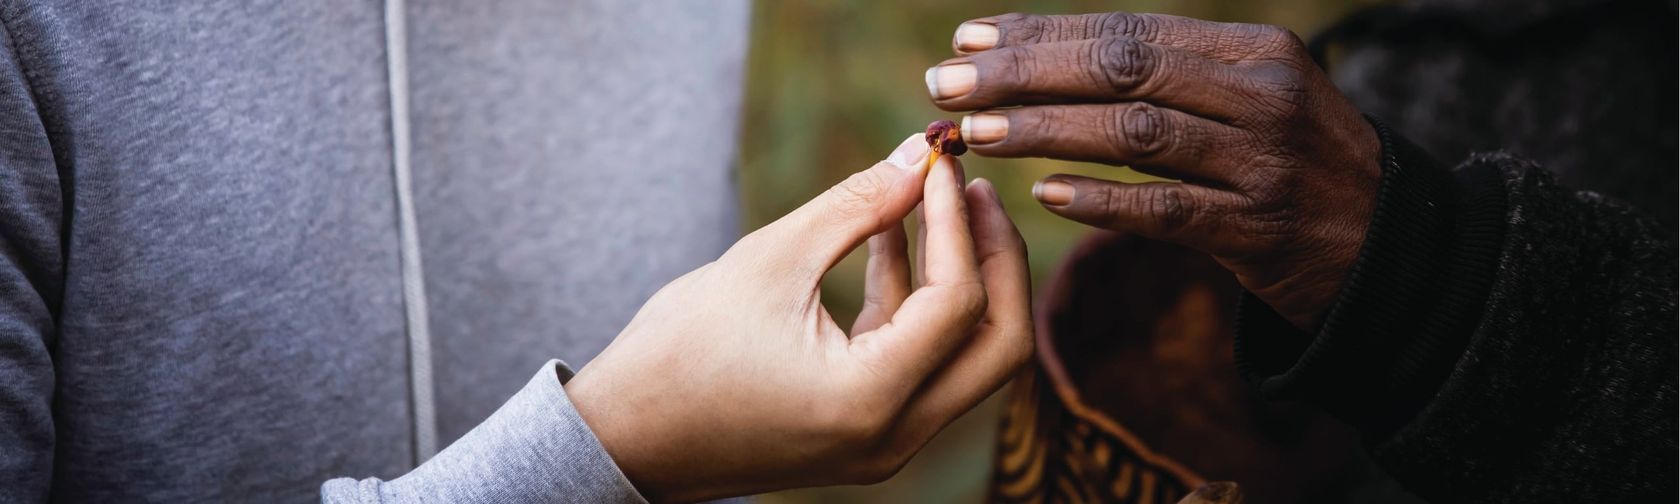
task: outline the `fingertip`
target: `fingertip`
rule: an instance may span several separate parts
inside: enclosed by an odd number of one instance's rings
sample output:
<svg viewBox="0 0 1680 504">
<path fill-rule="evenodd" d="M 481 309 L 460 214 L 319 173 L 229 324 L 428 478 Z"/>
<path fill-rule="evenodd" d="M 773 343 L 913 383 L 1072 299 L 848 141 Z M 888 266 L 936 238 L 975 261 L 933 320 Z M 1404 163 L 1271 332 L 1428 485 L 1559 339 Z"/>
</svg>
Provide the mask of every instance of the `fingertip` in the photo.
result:
<svg viewBox="0 0 1680 504">
<path fill-rule="evenodd" d="M 1093 196 L 1093 193 L 1107 190 L 1107 185 L 1115 182 L 1099 181 L 1069 174 L 1055 174 L 1038 180 L 1033 187 L 1033 197 L 1046 210 L 1061 217 L 1088 225 L 1106 228 L 1104 219 L 1109 216 L 1101 211 L 1094 210 L 1092 205 L 1103 201 L 1102 197 Z"/>
<path fill-rule="evenodd" d="M 962 184 L 961 164 L 954 157 L 946 155 L 940 155 L 934 161 L 928 173 L 928 178 L 925 184 L 927 188 L 927 197 L 932 197 L 938 192 L 954 189 L 959 190 Z"/>
<path fill-rule="evenodd" d="M 995 186 L 988 180 L 983 178 L 976 178 L 967 185 L 964 190 L 965 200 L 967 200 L 969 211 L 975 215 L 975 219 L 980 220 L 988 219 L 991 214 L 1003 212 L 1001 200 L 997 194 Z"/>
<path fill-rule="evenodd" d="M 1064 209 L 1073 202 L 1076 190 L 1066 177 L 1059 175 L 1053 175 L 1035 182 L 1032 191 L 1034 198 L 1047 208 L 1053 210 Z"/>
<path fill-rule="evenodd" d="M 914 142 L 923 145 L 919 152 L 912 146 L 912 142 L 908 139 L 887 159 L 872 166 L 871 171 L 877 171 L 880 180 L 890 180 L 882 210 L 884 219 L 903 219 L 925 196 L 926 180 L 930 173 L 925 169 L 927 152 L 925 142 L 918 138 Z M 911 156 L 919 157 L 921 161 L 909 162 Z"/>
<path fill-rule="evenodd" d="M 965 215 L 967 211 L 967 205 L 964 197 L 965 187 L 965 177 L 961 163 L 953 156 L 943 155 L 936 159 L 924 182 L 923 202 L 927 204 L 925 210 L 943 219 L 952 214 Z"/>
<path fill-rule="evenodd" d="M 988 180 L 981 178 L 976 178 L 964 189 L 964 196 L 970 216 L 969 223 L 977 244 L 982 244 L 993 239 L 996 233 L 998 214 L 1003 211 L 998 205 L 996 199 L 992 196 L 993 190 L 992 184 Z"/>
<path fill-rule="evenodd" d="M 982 177 L 977 177 L 967 183 L 965 187 L 965 193 L 971 197 L 977 196 L 982 197 L 986 197 L 988 188 L 992 186 L 989 181 Z"/>
<path fill-rule="evenodd" d="M 1024 247 L 1021 243 L 1019 231 L 1008 215 L 994 184 L 984 178 L 976 178 L 965 193 L 970 200 L 971 225 L 977 246 L 989 255 L 995 252 Z"/>
<path fill-rule="evenodd" d="M 994 184 L 987 179 L 981 177 L 977 177 L 969 184 L 970 190 L 977 191 L 983 195 L 1001 209 L 1003 205 L 1001 198 Z"/>
<path fill-rule="evenodd" d="M 926 165 L 926 159 L 929 149 L 923 133 L 913 133 L 899 144 L 885 160 L 901 170 L 920 172 Z"/>
<path fill-rule="evenodd" d="M 1000 40 L 1000 31 L 994 22 L 987 20 L 974 20 L 960 24 L 953 35 L 952 47 L 957 54 L 965 54 L 992 49 L 997 46 Z"/>
</svg>

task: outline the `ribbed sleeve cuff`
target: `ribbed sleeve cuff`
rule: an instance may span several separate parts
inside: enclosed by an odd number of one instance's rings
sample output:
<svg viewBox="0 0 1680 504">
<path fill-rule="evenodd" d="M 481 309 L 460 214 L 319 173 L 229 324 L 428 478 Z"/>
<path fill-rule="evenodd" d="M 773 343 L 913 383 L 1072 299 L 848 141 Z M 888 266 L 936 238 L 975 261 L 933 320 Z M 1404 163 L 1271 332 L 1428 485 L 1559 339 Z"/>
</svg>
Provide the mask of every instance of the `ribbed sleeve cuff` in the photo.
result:
<svg viewBox="0 0 1680 504">
<path fill-rule="evenodd" d="M 1260 300 L 1247 293 L 1240 303 L 1235 346 L 1238 369 L 1268 397 L 1306 400 L 1355 425 L 1371 440 L 1385 437 L 1414 417 L 1434 396 L 1462 354 L 1484 304 L 1497 261 L 1505 223 L 1505 191 L 1500 173 L 1491 167 L 1471 165 L 1452 172 L 1372 118 L 1383 145 L 1382 173 L 1373 216 L 1359 255 L 1317 335 L 1298 330 Z"/>
<path fill-rule="evenodd" d="M 534 375 L 528 384 L 490 417 L 460 439 L 410 473 L 391 481 L 339 479 L 327 482 L 322 489 L 323 501 L 383 502 L 612 503 L 645 503 L 571 404 L 560 381 L 571 373 L 559 360 L 552 360 Z"/>
</svg>

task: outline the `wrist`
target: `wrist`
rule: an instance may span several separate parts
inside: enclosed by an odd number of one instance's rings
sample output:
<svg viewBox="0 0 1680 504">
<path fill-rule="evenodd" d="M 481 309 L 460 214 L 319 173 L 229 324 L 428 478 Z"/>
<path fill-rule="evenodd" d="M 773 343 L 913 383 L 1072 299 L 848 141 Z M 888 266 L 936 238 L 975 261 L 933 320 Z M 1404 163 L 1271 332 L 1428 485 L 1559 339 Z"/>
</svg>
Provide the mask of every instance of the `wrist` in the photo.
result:
<svg viewBox="0 0 1680 504">
<path fill-rule="evenodd" d="M 1312 399 L 1369 435 L 1381 436 L 1397 428 L 1431 398 L 1459 359 L 1477 320 L 1497 263 L 1505 212 L 1504 189 L 1500 175 L 1489 167 L 1472 164 L 1454 173 L 1413 145 L 1384 131 L 1383 178 L 1366 236 L 1355 261 L 1317 331 L 1303 331 L 1284 321 L 1286 315 L 1252 299 L 1245 299 L 1237 333 L 1236 350 L 1239 369 L 1271 397 Z"/>
<path fill-rule="evenodd" d="M 650 502 L 667 502 L 666 491 L 644 462 L 642 453 L 645 449 L 637 432 L 652 436 L 648 429 L 637 427 L 639 415 L 623 415 L 617 411 L 625 398 L 615 401 L 614 394 L 604 389 L 610 379 L 586 367 L 564 384 L 564 388 L 580 418 L 595 436 L 619 470 L 639 493 Z"/>
<path fill-rule="evenodd" d="M 1292 325 L 1303 331 L 1313 332 L 1319 328 L 1342 291 L 1364 248 L 1381 193 L 1385 159 L 1385 141 L 1377 124 L 1357 116 L 1358 128 L 1343 128 L 1352 136 L 1341 141 L 1352 146 L 1348 160 L 1338 164 L 1346 168 L 1330 172 L 1321 185 L 1307 197 L 1292 198 L 1302 209 L 1296 221 L 1305 228 L 1292 234 L 1287 243 L 1274 247 L 1281 253 L 1261 260 L 1252 271 L 1267 272 L 1267 276 L 1243 279 L 1243 285 Z"/>
</svg>

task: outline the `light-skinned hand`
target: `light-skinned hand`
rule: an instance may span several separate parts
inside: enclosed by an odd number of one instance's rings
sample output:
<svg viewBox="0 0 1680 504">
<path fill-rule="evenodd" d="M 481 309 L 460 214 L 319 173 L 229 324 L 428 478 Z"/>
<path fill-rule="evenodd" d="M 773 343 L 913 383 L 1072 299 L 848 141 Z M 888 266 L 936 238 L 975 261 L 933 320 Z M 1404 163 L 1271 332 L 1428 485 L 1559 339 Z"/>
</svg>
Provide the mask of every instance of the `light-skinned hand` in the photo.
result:
<svg viewBox="0 0 1680 504">
<path fill-rule="evenodd" d="M 1031 356 L 1032 340 L 1026 248 L 989 182 L 978 180 L 964 188 L 957 159 L 946 155 L 926 169 L 927 146 L 919 133 L 902 143 L 888 160 L 855 174 L 790 214 L 746 236 L 715 261 L 676 279 L 654 295 L 615 340 L 565 386 L 576 408 L 638 490 L 652 501 L 694 501 L 797 487 L 878 482 L 892 475 L 942 427 L 995 391 Z M 819 283 L 826 272 L 867 239 L 869 243 L 865 306 L 850 333 L 838 326 L 821 303 Z M 913 284 L 903 220 L 920 202 L 926 231 L 919 286 Z"/>
</svg>

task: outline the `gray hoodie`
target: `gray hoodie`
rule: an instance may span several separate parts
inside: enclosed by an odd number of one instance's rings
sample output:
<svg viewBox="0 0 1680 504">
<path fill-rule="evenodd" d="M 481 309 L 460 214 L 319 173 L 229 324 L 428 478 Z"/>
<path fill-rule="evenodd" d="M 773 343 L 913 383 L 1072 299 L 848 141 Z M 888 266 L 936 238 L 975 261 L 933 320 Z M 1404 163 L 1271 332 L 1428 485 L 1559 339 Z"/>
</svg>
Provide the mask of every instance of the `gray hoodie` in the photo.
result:
<svg viewBox="0 0 1680 504">
<path fill-rule="evenodd" d="M 558 358 L 581 365 L 603 348 L 658 285 L 718 255 L 737 234 L 731 171 L 748 15 L 745 1 L 410 0 L 370 1 L 0 0 L 0 501 L 408 500 L 601 501 L 640 500 L 565 399 Z"/>
</svg>

